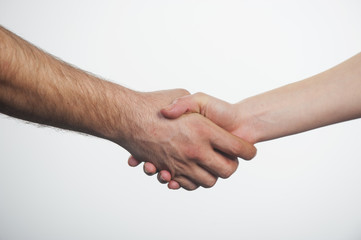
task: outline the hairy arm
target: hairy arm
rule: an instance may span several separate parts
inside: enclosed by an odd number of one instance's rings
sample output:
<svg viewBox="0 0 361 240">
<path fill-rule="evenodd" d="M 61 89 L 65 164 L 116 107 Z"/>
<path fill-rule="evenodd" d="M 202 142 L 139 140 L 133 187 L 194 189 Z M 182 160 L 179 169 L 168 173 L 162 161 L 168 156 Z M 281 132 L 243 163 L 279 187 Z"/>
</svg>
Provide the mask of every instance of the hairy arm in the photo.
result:
<svg viewBox="0 0 361 240">
<path fill-rule="evenodd" d="M 112 83 L 100 79 L 65 63 L 42 51 L 4 28 L 0 28 L 0 109 L 2 113 L 15 117 L 34 122 L 86 133 L 105 138 L 115 138 L 114 125 L 122 126 L 121 133 L 125 137 L 128 127 L 127 115 L 129 103 L 134 92 Z M 123 103 L 120 108 L 117 103 Z M 120 120 L 120 124 L 115 123 Z"/>
<path fill-rule="evenodd" d="M 113 141 L 126 149 L 139 160 L 151 162 L 158 170 L 167 170 L 184 188 L 192 190 L 200 186 L 209 187 L 213 186 L 218 177 L 229 177 L 236 169 L 238 164 L 234 156 L 252 158 L 255 154 L 255 148 L 251 145 L 220 128 L 207 119 L 195 114 L 170 121 L 160 114 L 161 107 L 170 103 L 175 99 L 189 93 L 180 89 L 147 93 L 136 92 L 113 83 L 101 79 L 61 61 L 37 48 L 4 28 L 0 26 L 0 112 L 11 116 L 38 123 L 85 133 Z"/>
</svg>

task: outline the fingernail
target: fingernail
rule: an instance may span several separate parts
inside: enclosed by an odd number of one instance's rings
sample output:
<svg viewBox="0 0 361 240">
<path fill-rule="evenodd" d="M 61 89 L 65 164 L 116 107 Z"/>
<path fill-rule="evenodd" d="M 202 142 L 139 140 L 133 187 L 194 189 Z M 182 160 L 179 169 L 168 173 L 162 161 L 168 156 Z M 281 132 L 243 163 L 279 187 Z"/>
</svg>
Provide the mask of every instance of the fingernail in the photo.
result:
<svg viewBox="0 0 361 240">
<path fill-rule="evenodd" d="M 162 176 L 161 174 L 159 177 L 159 178 L 161 181 L 165 181 L 165 180 Z"/>
</svg>

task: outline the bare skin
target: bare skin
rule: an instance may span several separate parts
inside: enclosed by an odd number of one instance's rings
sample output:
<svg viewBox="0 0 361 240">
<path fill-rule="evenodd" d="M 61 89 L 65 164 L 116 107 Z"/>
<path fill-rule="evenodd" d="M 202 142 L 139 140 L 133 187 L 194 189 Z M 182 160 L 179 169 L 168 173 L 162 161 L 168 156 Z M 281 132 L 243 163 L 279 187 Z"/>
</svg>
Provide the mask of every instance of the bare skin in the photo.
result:
<svg viewBox="0 0 361 240">
<path fill-rule="evenodd" d="M 181 97 L 172 104 L 161 110 L 162 114 L 168 118 L 175 119 L 186 113 L 198 113 L 208 118 L 221 127 L 253 144 L 307 131 L 313 129 L 361 117 L 361 52 L 353 57 L 338 65 L 326 71 L 304 80 L 290 84 L 256 96 L 248 98 L 235 104 L 231 104 L 202 93 Z M 163 181 L 170 181 L 169 187 L 178 188 L 179 186 L 166 171 L 161 171 L 158 178 Z M 147 162 L 145 170 L 148 174 L 156 174 L 156 168 Z M 135 166 L 141 162 L 134 159 L 131 165 Z"/>
<path fill-rule="evenodd" d="M 101 79 L 61 61 L 39 49 L 4 28 L 0 26 L 0 112 L 7 115 L 29 121 L 88 134 L 109 140 L 123 147 L 139 160 L 148 162 L 158 170 L 166 170 L 177 183 L 182 187 L 189 190 L 195 190 L 198 186 L 209 187 L 214 185 L 218 177 L 228 178 L 235 171 L 238 165 L 236 157 L 241 157 L 247 159 L 254 157 L 256 150 L 253 145 L 229 133 L 209 120 L 198 114 L 187 115 L 173 120 L 167 119 L 159 113 L 162 107 L 169 104 L 175 99 L 190 94 L 185 90 L 179 89 L 146 93 L 136 92 L 113 83 Z"/>
</svg>

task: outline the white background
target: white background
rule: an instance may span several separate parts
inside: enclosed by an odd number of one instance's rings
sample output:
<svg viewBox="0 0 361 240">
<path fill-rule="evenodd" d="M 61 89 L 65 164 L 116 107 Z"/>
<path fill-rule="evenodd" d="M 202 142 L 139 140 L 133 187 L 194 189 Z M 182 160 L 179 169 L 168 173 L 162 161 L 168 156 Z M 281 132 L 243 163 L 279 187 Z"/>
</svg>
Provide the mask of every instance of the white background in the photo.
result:
<svg viewBox="0 0 361 240">
<path fill-rule="evenodd" d="M 297 135 L 259 144 L 257 157 L 251 162 L 240 161 L 239 170 L 229 179 L 219 181 L 213 189 L 199 189 L 193 192 L 168 190 L 165 185 L 159 184 L 155 178 L 144 175 L 141 167 L 134 169 L 127 166 L 128 153 L 117 145 L 101 139 L 26 123 L 0 114 L 0 240 L 97 239 L 248 239 L 319 239 L 361 239 L 361 135 L 361 121 L 357 120 L 328 127 Z M 178 1 L 174 0 L 130 1 L 48 1 L 0 0 L 0 23 L 29 41 L 56 56 L 81 68 L 135 90 L 148 91 L 181 87 L 193 92 L 201 91 L 232 102 L 308 77 L 325 70 L 361 51 L 361 1 Z"/>
</svg>

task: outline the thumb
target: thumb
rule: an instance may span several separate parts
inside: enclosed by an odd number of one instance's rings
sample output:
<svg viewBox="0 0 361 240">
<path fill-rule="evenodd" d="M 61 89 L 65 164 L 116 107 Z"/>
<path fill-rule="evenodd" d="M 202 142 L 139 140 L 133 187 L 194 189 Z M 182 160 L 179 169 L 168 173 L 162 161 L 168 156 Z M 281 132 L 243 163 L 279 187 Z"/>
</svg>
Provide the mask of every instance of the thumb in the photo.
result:
<svg viewBox="0 0 361 240">
<path fill-rule="evenodd" d="M 167 118 L 173 119 L 177 118 L 186 113 L 200 113 L 200 106 L 199 106 L 197 101 L 193 97 L 192 95 L 188 96 L 187 96 L 176 99 L 173 103 L 169 105 L 162 109 L 161 110 L 162 115 Z"/>
</svg>

